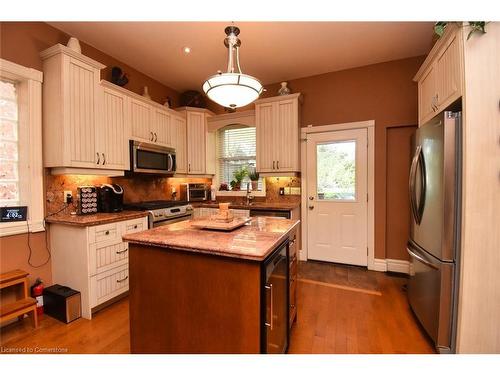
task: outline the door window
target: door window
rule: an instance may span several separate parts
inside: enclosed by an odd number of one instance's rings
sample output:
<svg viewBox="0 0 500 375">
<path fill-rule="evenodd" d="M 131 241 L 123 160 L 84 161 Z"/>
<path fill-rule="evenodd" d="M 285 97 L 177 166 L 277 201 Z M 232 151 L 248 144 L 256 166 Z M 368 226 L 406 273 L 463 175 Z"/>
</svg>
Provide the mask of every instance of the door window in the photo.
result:
<svg viewBox="0 0 500 375">
<path fill-rule="evenodd" d="M 317 200 L 337 200 L 356 201 L 356 140 L 348 140 L 346 141 L 341 141 L 318 144 L 316 148 L 317 158 Z"/>
</svg>

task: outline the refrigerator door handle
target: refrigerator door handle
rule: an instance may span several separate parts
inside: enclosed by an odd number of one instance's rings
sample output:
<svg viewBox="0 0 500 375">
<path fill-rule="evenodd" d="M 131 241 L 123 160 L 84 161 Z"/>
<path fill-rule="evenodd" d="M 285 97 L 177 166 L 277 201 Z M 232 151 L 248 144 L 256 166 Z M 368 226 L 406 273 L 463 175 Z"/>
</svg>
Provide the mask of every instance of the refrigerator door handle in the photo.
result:
<svg viewBox="0 0 500 375">
<path fill-rule="evenodd" d="M 413 257 L 419 261 L 430 267 L 434 269 L 439 270 L 439 267 L 432 263 L 426 260 L 422 257 L 418 255 L 409 249 L 409 247 L 406 247 L 407 251 L 410 256 Z"/>
<path fill-rule="evenodd" d="M 409 178 L 409 193 L 410 205 L 413 217 L 415 221 L 419 224 L 420 222 L 418 218 L 415 201 L 415 188 L 416 170 L 416 166 L 421 149 L 421 144 L 417 148 L 411 164 Z"/>
<path fill-rule="evenodd" d="M 422 219 L 422 218 L 425 205 L 426 191 L 427 186 L 426 181 L 426 167 L 421 145 L 420 147 L 419 145 L 418 160 L 417 164 L 420 168 L 420 172 L 421 176 L 420 181 L 420 197 L 418 206 L 417 210 L 418 220 L 419 225 Z"/>
</svg>

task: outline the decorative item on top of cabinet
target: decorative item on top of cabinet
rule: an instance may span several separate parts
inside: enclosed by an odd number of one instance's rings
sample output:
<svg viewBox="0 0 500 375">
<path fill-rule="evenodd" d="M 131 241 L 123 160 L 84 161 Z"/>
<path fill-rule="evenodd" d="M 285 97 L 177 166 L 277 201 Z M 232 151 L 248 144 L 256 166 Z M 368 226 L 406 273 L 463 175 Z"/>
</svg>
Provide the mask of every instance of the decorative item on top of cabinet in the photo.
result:
<svg viewBox="0 0 500 375">
<path fill-rule="evenodd" d="M 291 92 L 290 88 L 288 87 L 287 86 L 288 83 L 286 82 L 281 82 L 281 86 L 279 90 L 278 91 L 278 95 L 282 96 L 287 95 L 289 95 Z"/>
<path fill-rule="evenodd" d="M 44 74 L 43 99 L 44 162 L 46 167 L 52 167 L 52 173 L 84 173 L 90 171 L 94 174 L 123 175 L 126 165 L 119 162 L 110 164 L 110 155 L 115 152 L 108 148 L 113 143 L 101 141 L 114 131 L 110 126 L 124 126 L 120 123 L 111 125 L 103 121 L 103 91 L 100 85 L 100 70 L 106 66 L 60 44 L 58 44 L 41 52 Z M 121 137 L 125 137 L 125 129 L 120 129 L 116 132 Z"/>
<path fill-rule="evenodd" d="M 205 175 L 213 171 L 207 171 L 207 166 L 208 164 L 212 165 L 212 159 L 215 159 L 215 143 L 212 138 L 208 136 L 207 121 L 208 117 L 213 116 L 212 112 L 206 109 L 187 107 L 182 107 L 175 109 L 185 115 L 186 123 L 186 131 L 187 163 L 187 174 L 196 175 Z"/>
<path fill-rule="evenodd" d="M 151 100 L 151 95 L 150 97 L 149 91 L 147 86 L 144 86 L 143 91 L 143 92 L 142 96 L 146 98 L 147 99 Z"/>
<path fill-rule="evenodd" d="M 300 172 L 299 147 L 300 115 L 301 93 L 286 95 L 262 99 L 255 101 L 255 115 L 257 139 L 257 148 L 256 163 L 257 171 L 264 176 L 289 175 L 295 173 Z"/>
<path fill-rule="evenodd" d="M 121 87 L 125 86 L 129 81 L 126 73 L 124 73 L 120 67 L 116 66 L 114 66 L 111 71 L 111 81 L 112 83 Z"/>
<path fill-rule="evenodd" d="M 446 29 L 443 35 L 434 46 L 413 80 L 418 82 L 419 114 L 419 125 L 423 124 L 432 118 L 462 96 L 463 92 L 463 41 L 461 37 L 461 28 L 456 24 L 449 24 Z"/>
<path fill-rule="evenodd" d="M 72 50 L 78 53 L 81 53 L 81 47 L 78 39 L 74 37 L 70 37 L 70 38 L 68 41 L 66 46 Z"/>
</svg>

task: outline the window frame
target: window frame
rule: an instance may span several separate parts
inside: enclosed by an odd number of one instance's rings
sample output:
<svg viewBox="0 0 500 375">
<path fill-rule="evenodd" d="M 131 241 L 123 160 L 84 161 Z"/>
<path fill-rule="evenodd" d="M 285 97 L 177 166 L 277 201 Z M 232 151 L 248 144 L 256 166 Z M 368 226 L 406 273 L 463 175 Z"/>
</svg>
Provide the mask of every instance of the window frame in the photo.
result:
<svg viewBox="0 0 500 375">
<path fill-rule="evenodd" d="M 43 73 L 35 69 L 29 68 L 0 58 L 0 78 L 14 82 L 18 96 L 18 129 L 19 161 L 24 160 L 28 163 L 18 163 L 20 184 L 24 185 L 25 190 L 20 193 L 28 207 L 28 221 L 0 223 L 0 237 L 32 232 L 40 232 L 45 230 L 44 225 L 43 171 L 42 144 L 42 89 Z"/>
<path fill-rule="evenodd" d="M 213 182 L 217 189 L 216 192 L 216 196 L 247 196 L 246 188 L 238 191 L 232 191 L 234 190 L 226 191 L 218 190 L 221 182 L 221 178 L 218 167 L 219 163 L 219 157 L 218 150 L 220 139 L 220 130 L 226 127 L 231 126 L 251 127 L 255 127 L 255 125 L 245 124 L 235 121 L 234 123 L 230 123 L 223 126 L 218 127 L 216 131 L 216 169 L 214 177 Z M 262 178 L 262 189 L 258 191 L 251 191 L 251 195 L 255 197 L 266 197 L 266 187 L 265 178 Z"/>
</svg>

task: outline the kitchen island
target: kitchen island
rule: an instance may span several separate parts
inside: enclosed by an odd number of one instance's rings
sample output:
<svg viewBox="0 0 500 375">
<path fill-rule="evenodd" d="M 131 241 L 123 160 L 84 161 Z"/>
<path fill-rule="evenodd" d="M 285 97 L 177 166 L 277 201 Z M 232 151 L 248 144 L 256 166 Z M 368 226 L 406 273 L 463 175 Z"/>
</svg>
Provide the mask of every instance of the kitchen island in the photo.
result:
<svg viewBox="0 0 500 375">
<path fill-rule="evenodd" d="M 246 225 L 231 232 L 212 231 L 197 229 L 191 226 L 192 221 L 185 221 L 145 231 L 123 236 L 124 241 L 129 242 L 130 327 L 131 353 L 267 353 L 286 351 L 289 324 L 294 306 L 289 306 L 291 285 L 289 279 L 290 269 L 296 266 L 296 231 L 299 221 L 256 216 Z"/>
</svg>

